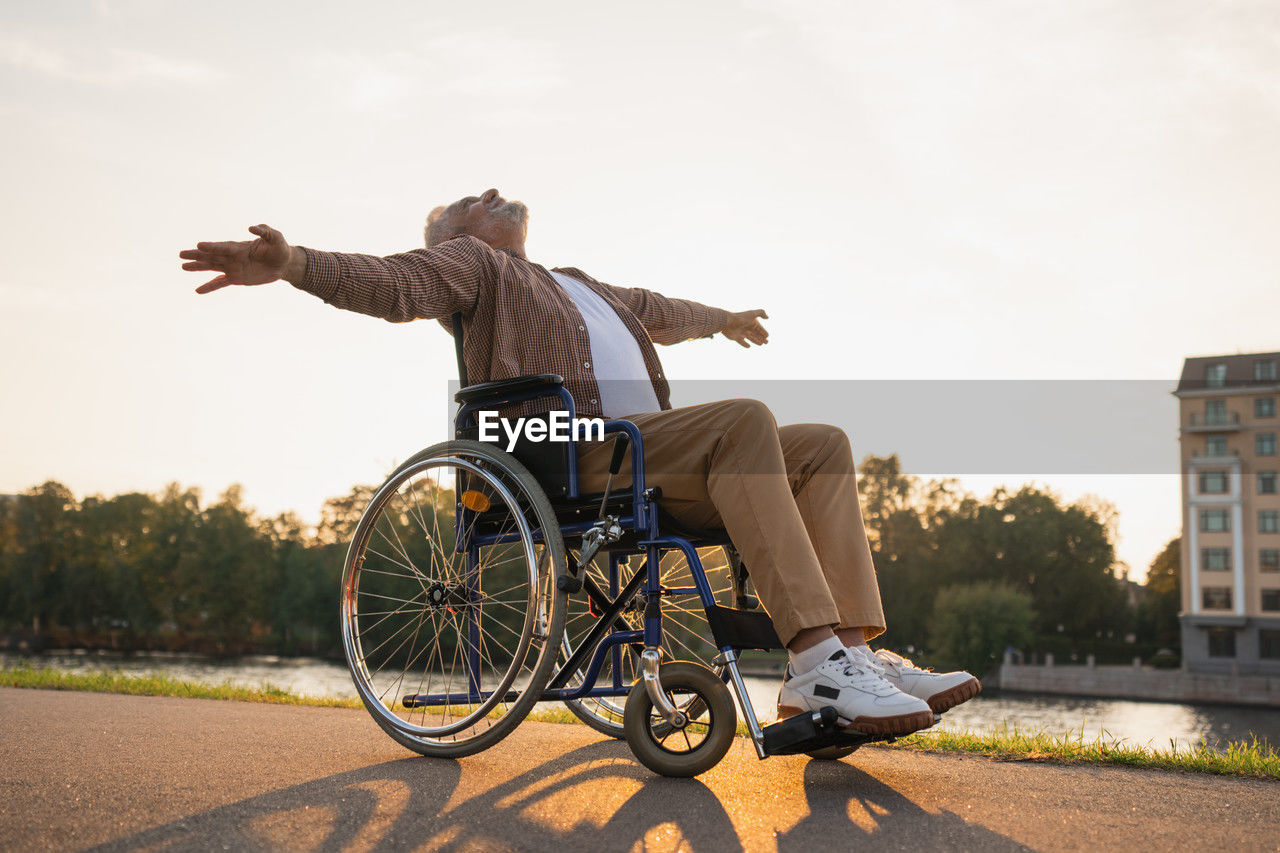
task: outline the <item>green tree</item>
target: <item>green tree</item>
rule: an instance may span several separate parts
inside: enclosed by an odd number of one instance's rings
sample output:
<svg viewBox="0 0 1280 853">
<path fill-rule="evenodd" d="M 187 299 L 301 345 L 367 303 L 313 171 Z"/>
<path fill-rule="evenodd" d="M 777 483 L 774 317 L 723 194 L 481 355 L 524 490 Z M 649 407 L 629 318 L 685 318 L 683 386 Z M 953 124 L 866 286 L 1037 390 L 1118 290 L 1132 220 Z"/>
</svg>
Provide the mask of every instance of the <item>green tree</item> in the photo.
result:
<svg viewBox="0 0 1280 853">
<path fill-rule="evenodd" d="M 881 642 L 890 647 L 908 649 L 926 646 L 928 634 L 928 617 L 937 583 L 933 576 L 937 566 L 937 529 L 951 514 L 964 511 L 974 500 L 952 480 L 922 482 L 919 478 L 902 472 L 897 454 L 885 457 L 867 456 L 859 466 L 859 493 L 887 620 L 887 630 Z"/>
<path fill-rule="evenodd" d="M 13 538 L 6 543 L 10 596 L 4 605 L 6 620 L 15 625 L 27 624 L 36 635 L 52 626 L 66 594 L 68 567 L 74 547 L 73 539 L 75 532 L 74 518 L 78 505 L 74 495 L 62 484 L 51 481 L 26 491 L 16 499 L 11 520 Z"/>
<path fill-rule="evenodd" d="M 234 484 L 225 491 L 218 502 L 204 510 L 195 537 L 199 556 L 184 566 L 183 587 L 189 592 L 184 609 L 184 628 L 205 640 L 207 649 L 219 652 L 240 652 L 269 633 L 268 620 L 276 579 L 269 542 L 259 536 L 253 511 L 243 506 L 240 487 Z"/>
<path fill-rule="evenodd" d="M 1089 504 L 1063 505 L 1054 494 L 1026 485 L 1013 494 L 998 489 L 987 502 L 950 515 L 938 528 L 936 583 L 961 583 L 979 581 L 1002 583 L 1031 594 L 1036 617 L 1033 627 L 1036 633 L 1085 640 L 1122 637 L 1131 627 L 1132 618 L 1106 520 Z"/>
<path fill-rule="evenodd" d="M 1007 584 L 995 582 L 950 585 L 939 590 L 933 609 L 931 623 L 932 656 L 949 665 L 956 665 L 979 676 L 1000 660 L 1005 648 L 1023 646 L 1030 638 L 1034 614 L 1030 595 Z"/>
<path fill-rule="evenodd" d="M 1180 649 L 1181 633 L 1179 619 L 1181 607 L 1181 537 L 1174 537 L 1154 559 L 1149 568 L 1145 585 L 1145 595 L 1139 608 L 1138 621 L 1140 636 L 1148 641 L 1175 649 Z"/>
<path fill-rule="evenodd" d="M 916 478 L 902 473 L 900 461 L 896 453 L 886 457 L 868 456 L 861 461 L 858 472 L 859 493 L 863 518 L 873 550 L 879 548 L 882 543 L 893 518 L 903 512 L 912 512 L 911 503 L 918 484 Z"/>
<path fill-rule="evenodd" d="M 317 525 L 316 540 L 321 545 L 344 545 L 349 542 L 359 520 L 377 490 L 375 486 L 357 485 L 345 496 L 327 499 L 322 506 L 320 523 Z"/>
</svg>

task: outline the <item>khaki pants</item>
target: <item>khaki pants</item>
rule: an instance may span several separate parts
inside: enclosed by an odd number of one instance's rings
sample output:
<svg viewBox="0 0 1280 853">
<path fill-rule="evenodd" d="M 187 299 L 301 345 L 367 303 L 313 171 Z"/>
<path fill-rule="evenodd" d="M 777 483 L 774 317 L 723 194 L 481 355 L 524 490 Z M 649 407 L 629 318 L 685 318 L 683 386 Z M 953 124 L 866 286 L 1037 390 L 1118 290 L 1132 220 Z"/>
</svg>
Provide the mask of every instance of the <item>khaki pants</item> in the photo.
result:
<svg viewBox="0 0 1280 853">
<path fill-rule="evenodd" d="M 843 431 L 814 423 L 779 427 L 769 409 L 760 401 L 740 399 L 630 416 L 643 435 L 647 486 L 662 486 L 661 506 L 685 524 L 701 527 L 724 527 L 744 560 L 762 603 L 771 616 L 780 639 L 787 644 L 801 629 L 820 626 L 863 627 L 868 639 L 883 633 L 885 624 L 876 577 L 861 515 L 851 448 Z M 601 444 L 580 446 L 580 475 L 584 492 L 603 490 L 613 439 Z M 630 482 L 629 454 L 615 485 Z"/>
</svg>

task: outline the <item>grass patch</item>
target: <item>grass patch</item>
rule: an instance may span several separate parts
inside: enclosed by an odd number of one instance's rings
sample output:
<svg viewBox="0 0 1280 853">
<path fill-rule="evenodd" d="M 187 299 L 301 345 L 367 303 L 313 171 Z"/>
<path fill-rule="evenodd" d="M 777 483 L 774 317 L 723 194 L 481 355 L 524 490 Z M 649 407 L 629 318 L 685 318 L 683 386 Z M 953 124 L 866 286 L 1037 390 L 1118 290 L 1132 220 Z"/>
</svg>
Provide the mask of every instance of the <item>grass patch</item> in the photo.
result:
<svg viewBox="0 0 1280 853">
<path fill-rule="evenodd" d="M 226 682 L 217 686 L 181 680 L 162 674 L 136 675 L 115 671 L 80 673 L 27 666 L 0 669 L 0 686 L 141 695 L 212 699 L 306 706 L 361 708 L 360 700 L 332 697 L 299 697 L 267 682 L 255 688 Z"/>
<path fill-rule="evenodd" d="M 1193 747 L 1179 747 L 1171 742 L 1167 749 L 1129 743 L 1101 732 L 1097 738 L 1087 741 L 1082 730 L 1058 736 L 1042 732 L 1026 732 L 1008 727 L 984 733 L 940 728 L 911 735 L 883 748 L 985 756 L 994 760 L 1047 762 L 1056 764 L 1127 766 L 1280 780 L 1280 753 L 1254 739 L 1252 743 L 1231 742 L 1224 751 L 1215 751 L 1203 742 Z M 180 680 L 162 674 L 134 675 L 119 672 L 76 673 L 27 666 L 0 669 L 0 686 L 257 702 L 302 706 L 362 708 L 358 699 L 350 698 L 297 696 L 268 683 L 254 688 L 232 684 L 208 685 Z M 556 724 L 581 724 L 565 706 L 545 705 L 531 713 L 527 719 Z M 745 723 L 739 722 L 738 734 L 747 737 Z"/>
<path fill-rule="evenodd" d="M 1042 732 L 1026 732 L 1007 727 L 988 732 L 942 729 L 920 732 L 900 740 L 889 748 L 901 748 L 927 752 L 975 754 L 998 760 L 1035 761 L 1072 765 L 1079 764 L 1122 766 L 1274 779 L 1280 780 L 1280 754 L 1255 738 L 1252 743 L 1230 742 L 1224 751 L 1213 750 L 1203 740 L 1198 745 L 1180 747 L 1171 740 L 1168 749 L 1130 743 L 1102 732 L 1092 740 L 1086 740 L 1082 730 L 1057 736 Z"/>
<path fill-rule="evenodd" d="M 364 708 L 358 698 L 298 696 L 268 682 L 256 687 L 247 687 L 227 681 L 219 685 L 211 685 L 177 679 L 163 674 L 136 675 L 115 671 L 80 673 L 26 665 L 0 669 L 0 687 L 28 688 L 154 696 L 227 700 L 318 707 Z M 559 724 L 577 724 L 581 721 L 563 705 L 535 709 L 526 719 Z"/>
</svg>

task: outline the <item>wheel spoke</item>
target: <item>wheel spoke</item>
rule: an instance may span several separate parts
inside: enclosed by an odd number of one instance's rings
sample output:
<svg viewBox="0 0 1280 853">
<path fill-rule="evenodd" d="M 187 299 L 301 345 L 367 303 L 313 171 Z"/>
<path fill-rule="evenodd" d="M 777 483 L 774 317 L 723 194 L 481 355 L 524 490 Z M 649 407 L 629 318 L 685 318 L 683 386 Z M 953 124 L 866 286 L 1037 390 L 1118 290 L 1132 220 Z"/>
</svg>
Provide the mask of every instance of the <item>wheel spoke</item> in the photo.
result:
<svg viewBox="0 0 1280 853">
<path fill-rule="evenodd" d="M 389 562 L 409 570 L 411 574 L 404 577 L 409 577 L 421 580 L 428 579 L 415 567 L 399 561 L 369 546 L 367 551 Z"/>
</svg>

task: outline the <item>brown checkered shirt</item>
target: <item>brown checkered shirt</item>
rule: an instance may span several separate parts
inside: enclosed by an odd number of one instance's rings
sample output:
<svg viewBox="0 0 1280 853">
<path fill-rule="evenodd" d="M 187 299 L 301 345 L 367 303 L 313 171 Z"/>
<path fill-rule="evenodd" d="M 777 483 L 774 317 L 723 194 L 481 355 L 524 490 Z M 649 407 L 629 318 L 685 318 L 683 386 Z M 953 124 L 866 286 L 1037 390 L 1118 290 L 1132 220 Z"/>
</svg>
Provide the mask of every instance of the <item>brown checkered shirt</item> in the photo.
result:
<svg viewBox="0 0 1280 853">
<path fill-rule="evenodd" d="M 307 266 L 304 281 L 296 286 L 337 307 L 401 323 L 421 318 L 447 320 L 455 311 L 463 314 L 465 362 L 470 383 L 493 381 L 537 373 L 555 373 L 563 376 L 580 416 L 601 416 L 598 387 L 592 368 L 587 328 L 572 300 L 542 266 L 492 248 L 475 237 L 461 236 L 432 247 L 384 257 L 319 251 L 305 248 Z M 669 410 L 669 387 L 653 344 L 671 344 L 713 334 L 723 329 L 729 312 L 687 300 L 669 298 L 645 289 L 617 287 L 602 283 L 574 268 L 556 269 L 586 284 L 616 311 L 640 348 L 660 406 Z"/>
</svg>

